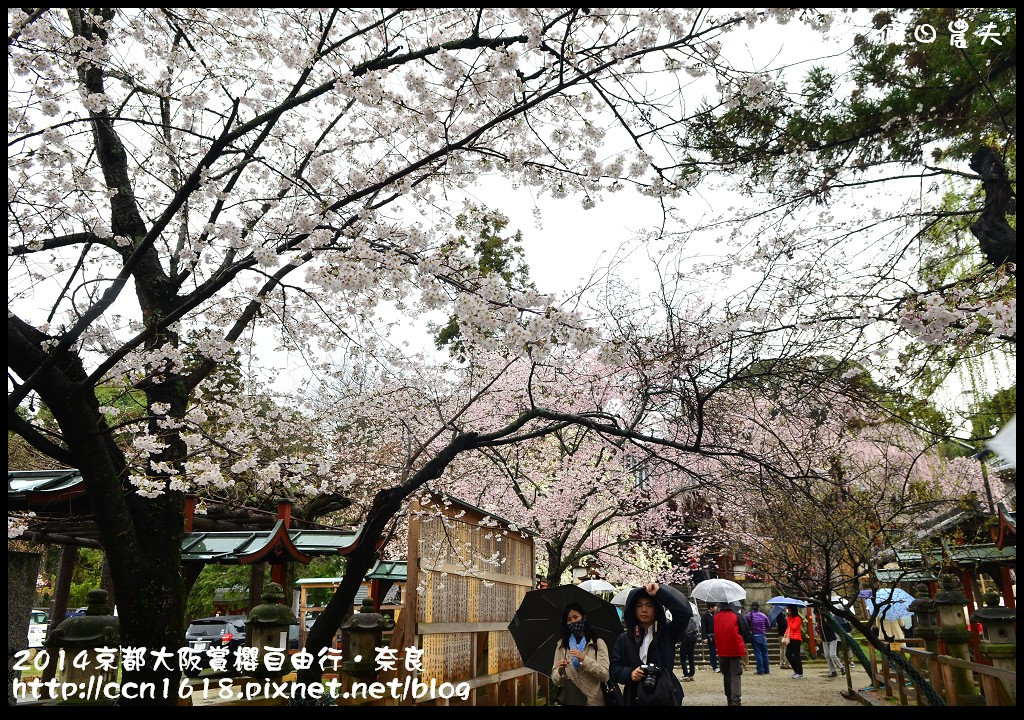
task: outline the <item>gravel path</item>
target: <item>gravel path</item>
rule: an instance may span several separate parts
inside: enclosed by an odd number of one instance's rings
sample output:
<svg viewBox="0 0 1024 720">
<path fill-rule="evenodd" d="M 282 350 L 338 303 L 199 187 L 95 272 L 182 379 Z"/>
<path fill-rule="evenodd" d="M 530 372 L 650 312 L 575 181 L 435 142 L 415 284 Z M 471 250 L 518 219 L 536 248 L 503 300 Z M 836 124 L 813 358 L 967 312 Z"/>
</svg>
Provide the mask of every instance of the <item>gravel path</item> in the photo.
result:
<svg viewBox="0 0 1024 720">
<path fill-rule="evenodd" d="M 782 670 L 776 665 L 772 667 L 769 675 L 761 676 L 755 674 L 753 663 L 749 663 L 742 676 L 742 705 L 747 706 L 849 706 L 865 707 L 858 702 L 843 698 L 839 693 L 847 689 L 846 677 L 840 675 L 835 678 L 827 678 L 827 665 L 805 662 L 803 679 L 792 679 L 792 670 Z M 707 666 L 698 666 L 694 682 L 682 683 L 685 695 L 683 706 L 726 706 L 722 675 L 714 672 Z M 676 676 L 682 677 L 677 665 Z"/>
</svg>

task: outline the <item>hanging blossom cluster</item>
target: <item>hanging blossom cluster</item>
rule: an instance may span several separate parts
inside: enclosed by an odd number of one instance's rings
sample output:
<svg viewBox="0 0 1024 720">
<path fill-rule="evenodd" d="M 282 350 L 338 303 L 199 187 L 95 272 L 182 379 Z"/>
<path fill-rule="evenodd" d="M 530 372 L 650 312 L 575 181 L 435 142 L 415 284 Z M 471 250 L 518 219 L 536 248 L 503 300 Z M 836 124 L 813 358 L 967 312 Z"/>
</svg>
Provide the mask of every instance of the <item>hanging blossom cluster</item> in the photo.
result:
<svg viewBox="0 0 1024 720">
<path fill-rule="evenodd" d="M 919 303 L 909 303 L 899 315 L 898 324 L 921 342 L 930 345 L 946 344 L 980 329 L 1002 337 L 1016 337 L 1016 298 L 1010 298 L 987 300 L 979 306 L 967 299 L 961 300 L 955 294 L 951 297 L 937 293 L 930 293 Z"/>
<path fill-rule="evenodd" d="M 784 102 L 782 91 L 769 74 L 765 73 L 746 75 L 736 79 L 730 78 L 723 83 L 719 83 L 716 88 L 722 95 L 723 106 L 730 109 L 742 107 L 754 110 L 764 110 L 778 105 Z"/>
<path fill-rule="evenodd" d="M 12 540 L 22 536 L 29 528 L 31 520 L 37 516 L 34 512 L 29 512 L 25 513 L 8 513 L 8 539 Z"/>
<path fill-rule="evenodd" d="M 352 483 L 352 473 L 339 472 L 331 459 L 332 453 L 314 440 L 324 434 L 316 418 L 302 409 L 282 409 L 267 395 L 242 393 L 237 385 L 221 385 L 222 378 L 214 378 L 197 393 L 196 401 L 181 418 L 170 417 L 166 404 L 152 403 L 145 415 L 124 407 L 106 406 L 100 409 L 106 418 L 120 422 L 127 428 L 133 428 L 128 457 L 132 470 L 129 479 L 139 495 L 152 498 L 167 492 L 191 492 L 226 497 L 239 488 L 245 488 L 256 497 L 295 496 L 313 496 L 320 493 L 346 491 Z M 171 443 L 180 440 L 187 450 L 183 459 L 173 460 L 167 456 Z"/>
</svg>

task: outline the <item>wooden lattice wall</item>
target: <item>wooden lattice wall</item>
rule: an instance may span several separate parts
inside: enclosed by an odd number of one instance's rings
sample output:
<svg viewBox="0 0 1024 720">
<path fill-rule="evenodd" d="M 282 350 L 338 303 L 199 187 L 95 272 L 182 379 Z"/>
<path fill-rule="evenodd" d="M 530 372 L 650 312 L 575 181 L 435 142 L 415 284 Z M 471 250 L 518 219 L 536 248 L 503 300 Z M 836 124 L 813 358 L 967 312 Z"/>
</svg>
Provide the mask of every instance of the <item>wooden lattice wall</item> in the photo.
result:
<svg viewBox="0 0 1024 720">
<path fill-rule="evenodd" d="M 424 651 L 422 679 L 436 678 L 438 682 L 469 682 L 472 688 L 470 704 L 531 704 L 536 694 L 536 675 L 525 668 L 507 627 L 527 591 L 533 588 L 535 575 L 533 538 L 511 529 L 505 522 L 489 518 L 476 509 L 453 500 L 433 496 L 431 502 L 411 507 L 409 528 L 407 606 L 402 615 L 405 639 L 412 637 Z"/>
</svg>

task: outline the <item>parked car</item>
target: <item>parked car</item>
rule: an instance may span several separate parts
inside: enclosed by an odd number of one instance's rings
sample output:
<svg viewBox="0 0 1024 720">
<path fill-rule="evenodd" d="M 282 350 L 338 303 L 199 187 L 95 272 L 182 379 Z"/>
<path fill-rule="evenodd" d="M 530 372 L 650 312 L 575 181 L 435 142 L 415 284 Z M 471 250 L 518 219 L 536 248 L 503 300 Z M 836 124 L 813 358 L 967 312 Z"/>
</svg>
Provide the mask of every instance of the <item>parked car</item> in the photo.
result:
<svg viewBox="0 0 1024 720">
<path fill-rule="evenodd" d="M 30 615 L 30 619 L 28 627 L 28 648 L 41 648 L 46 637 L 49 620 L 49 613 L 48 609 L 38 608 L 33 608 Z"/>
<path fill-rule="evenodd" d="M 227 672 L 238 674 L 234 667 L 236 650 L 246 644 L 245 615 L 226 615 L 193 620 L 187 629 L 185 639 L 199 659 L 199 669 L 189 668 L 184 671 L 188 677 L 197 677 L 203 669 L 210 667 L 210 657 L 206 650 L 218 647 L 227 647 L 229 651 L 227 657 Z"/>
</svg>

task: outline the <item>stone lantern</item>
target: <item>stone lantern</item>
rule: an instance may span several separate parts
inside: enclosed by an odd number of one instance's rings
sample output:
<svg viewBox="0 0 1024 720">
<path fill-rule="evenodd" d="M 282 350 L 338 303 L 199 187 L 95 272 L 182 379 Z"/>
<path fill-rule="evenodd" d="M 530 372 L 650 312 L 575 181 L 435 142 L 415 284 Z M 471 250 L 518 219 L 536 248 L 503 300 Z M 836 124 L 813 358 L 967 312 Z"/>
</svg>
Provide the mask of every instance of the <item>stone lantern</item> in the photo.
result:
<svg viewBox="0 0 1024 720">
<path fill-rule="evenodd" d="M 265 588 L 261 596 L 262 603 L 251 610 L 246 620 L 248 646 L 258 648 L 259 668 L 258 674 L 265 677 L 280 677 L 290 670 L 284 664 L 278 669 L 275 662 L 268 667 L 265 656 L 267 651 L 278 650 L 283 656 L 287 655 L 288 627 L 299 623 L 289 608 L 281 603 L 285 596 L 284 590 L 280 584 L 271 581 Z"/>
<path fill-rule="evenodd" d="M 982 632 L 980 647 L 982 654 L 992 660 L 995 667 L 1016 672 L 1015 653 L 1016 637 L 1014 625 L 1016 617 L 1015 610 L 998 605 L 1000 596 L 997 592 L 989 592 L 984 595 L 985 607 L 978 609 L 971 618 L 971 622 L 981 622 Z"/>
<path fill-rule="evenodd" d="M 375 611 L 375 601 L 369 596 L 363 599 L 360 610 L 341 625 L 342 637 L 342 655 L 346 660 L 340 664 L 340 669 L 357 680 L 371 681 L 376 678 L 376 648 L 381 645 L 384 626 L 384 615 Z"/>
<path fill-rule="evenodd" d="M 44 644 L 49 650 L 51 657 L 50 662 L 58 662 L 60 651 L 64 651 L 64 660 L 57 670 L 57 680 L 61 683 L 72 683 L 82 689 L 74 698 L 76 703 L 95 701 L 110 701 L 103 689 L 117 685 L 117 676 L 120 663 L 120 638 L 119 619 L 111 615 L 107 602 L 108 592 L 95 588 L 87 593 L 87 607 L 85 615 L 74 616 L 66 619 L 53 629 Z"/>
<path fill-rule="evenodd" d="M 934 599 L 929 596 L 929 590 L 927 585 L 922 583 L 916 586 L 915 593 L 916 598 L 907 608 L 914 613 L 915 623 L 914 631 L 916 636 L 924 640 L 927 651 L 938 654 L 938 642 L 940 629 L 937 610 Z"/>
<path fill-rule="evenodd" d="M 941 589 L 934 598 L 934 603 L 938 611 L 940 624 L 939 638 L 945 642 L 948 655 L 967 661 L 971 660 L 968 647 L 971 637 L 964 611 L 968 600 L 962 591 L 959 580 L 954 575 L 944 574 L 940 580 Z M 972 674 L 968 669 L 953 667 L 953 673 L 955 689 L 960 705 L 984 705 L 984 700 L 974 683 Z"/>
</svg>

